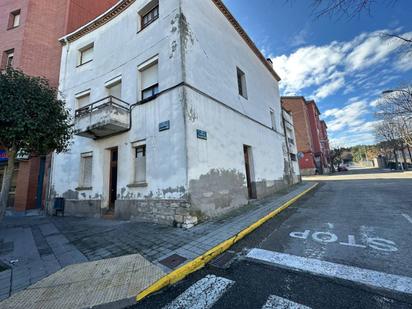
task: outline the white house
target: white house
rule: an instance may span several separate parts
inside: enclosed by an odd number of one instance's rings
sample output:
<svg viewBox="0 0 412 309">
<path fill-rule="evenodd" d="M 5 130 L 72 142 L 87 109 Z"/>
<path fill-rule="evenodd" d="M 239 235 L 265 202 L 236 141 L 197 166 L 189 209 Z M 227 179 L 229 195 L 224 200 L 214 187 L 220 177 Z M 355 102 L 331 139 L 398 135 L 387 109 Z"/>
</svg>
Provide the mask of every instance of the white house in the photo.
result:
<svg viewBox="0 0 412 309">
<path fill-rule="evenodd" d="M 220 0 L 122 0 L 110 10 L 83 27 L 61 39 L 63 51 L 60 79 L 60 90 L 73 114 L 76 133 L 70 152 L 54 156 L 51 184 L 51 197 L 65 197 L 66 213 L 78 216 L 99 216 L 112 212 L 117 218 L 157 222 L 188 227 L 204 217 L 213 217 L 247 204 L 249 200 L 267 196 L 297 180 L 299 169 L 295 168 L 292 176 L 282 116 L 278 84 L 280 79 L 272 67 Z"/>
</svg>

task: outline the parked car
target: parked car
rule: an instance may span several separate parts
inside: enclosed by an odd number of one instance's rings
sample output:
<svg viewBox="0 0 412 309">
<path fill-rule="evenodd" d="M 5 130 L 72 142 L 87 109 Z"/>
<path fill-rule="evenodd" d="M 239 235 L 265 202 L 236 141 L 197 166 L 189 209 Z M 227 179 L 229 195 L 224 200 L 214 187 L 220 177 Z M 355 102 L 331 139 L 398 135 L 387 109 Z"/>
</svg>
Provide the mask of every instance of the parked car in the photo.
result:
<svg viewBox="0 0 412 309">
<path fill-rule="evenodd" d="M 344 165 L 340 165 L 338 168 L 338 172 L 344 172 L 348 171 L 348 168 Z"/>
</svg>

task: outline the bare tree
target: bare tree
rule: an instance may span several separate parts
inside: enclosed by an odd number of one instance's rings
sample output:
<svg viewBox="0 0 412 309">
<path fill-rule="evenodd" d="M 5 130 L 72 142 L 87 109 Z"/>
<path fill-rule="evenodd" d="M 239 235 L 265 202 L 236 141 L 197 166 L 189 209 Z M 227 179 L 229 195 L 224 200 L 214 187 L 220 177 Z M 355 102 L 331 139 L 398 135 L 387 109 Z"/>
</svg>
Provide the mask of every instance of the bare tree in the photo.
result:
<svg viewBox="0 0 412 309">
<path fill-rule="evenodd" d="M 399 138 L 402 139 L 404 144 L 410 147 L 412 146 L 412 87 L 409 86 L 404 88 L 396 90 L 392 90 L 384 92 L 383 96 L 379 102 L 377 108 L 376 115 L 378 119 L 391 122 L 394 125 L 396 125 L 399 134 Z"/>
<path fill-rule="evenodd" d="M 379 142 L 384 143 L 390 148 L 392 149 L 394 156 L 396 164 L 396 170 L 399 164 L 398 151 L 400 151 L 403 158 L 403 162 L 407 163 L 406 162 L 406 158 L 404 150 L 405 146 L 400 129 L 399 123 L 392 118 L 384 118 L 375 126 L 375 134 L 376 138 Z M 407 169 L 407 165 L 405 163 L 405 169 Z"/>
<path fill-rule="evenodd" d="M 346 17 L 351 18 L 365 11 L 370 13 L 371 7 L 374 1 L 370 0 L 313 0 L 313 4 L 315 8 L 315 13 L 318 18 L 325 16 L 331 16 Z"/>
<path fill-rule="evenodd" d="M 393 6 L 399 1 L 395 0 L 378 0 L 380 1 L 372 0 L 312 0 L 313 9 L 315 17 L 319 18 L 327 16 L 331 17 L 344 18 L 350 19 L 360 15 L 360 14 L 365 12 L 370 15 L 372 14 L 373 6 L 378 3 L 385 3 L 389 7 Z M 402 41 L 404 44 L 400 47 L 404 47 L 408 50 L 412 50 L 412 37 L 399 34 L 400 33 L 382 33 L 383 37 L 391 38 L 395 38 Z"/>
</svg>

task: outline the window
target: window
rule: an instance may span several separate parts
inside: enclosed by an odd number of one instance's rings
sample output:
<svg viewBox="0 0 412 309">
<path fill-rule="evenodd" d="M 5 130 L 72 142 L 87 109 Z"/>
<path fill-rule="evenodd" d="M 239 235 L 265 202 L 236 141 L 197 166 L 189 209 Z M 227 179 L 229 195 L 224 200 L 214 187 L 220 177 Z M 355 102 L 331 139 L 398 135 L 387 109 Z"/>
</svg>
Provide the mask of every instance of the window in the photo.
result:
<svg viewBox="0 0 412 309">
<path fill-rule="evenodd" d="M 158 62 L 156 61 L 151 64 L 147 66 L 140 71 L 141 72 L 140 77 L 141 75 L 141 90 L 142 88 L 141 94 L 142 100 L 147 100 L 154 97 L 159 93 L 158 74 Z"/>
<path fill-rule="evenodd" d="M 90 104 L 90 91 L 86 91 L 86 92 L 81 93 L 77 95 L 76 96 L 77 104 L 77 108 L 82 108 Z"/>
<path fill-rule="evenodd" d="M 121 80 L 119 80 L 117 81 L 112 83 L 106 86 L 106 87 L 108 91 L 108 95 L 116 98 L 121 99 L 122 95 L 122 85 Z"/>
<path fill-rule="evenodd" d="M 20 19 L 21 15 L 20 10 L 18 10 L 11 13 L 10 14 L 8 26 L 8 29 L 12 29 L 17 27 L 20 26 Z"/>
<path fill-rule="evenodd" d="M 14 58 L 14 49 L 10 49 L 12 50 L 5 51 L 3 54 L 3 56 L 1 66 L 2 68 L 6 68 L 10 66 L 13 66 Z"/>
<path fill-rule="evenodd" d="M 273 109 L 270 109 L 270 114 L 272 129 L 276 129 L 276 120 L 275 116 L 274 111 Z"/>
<path fill-rule="evenodd" d="M 151 9 L 146 13 L 141 14 L 141 28 L 142 30 L 147 27 L 156 20 L 158 19 L 159 15 L 159 6 L 157 3 L 156 6 Z"/>
<path fill-rule="evenodd" d="M 82 188 L 91 188 L 92 186 L 92 172 L 93 158 L 93 154 L 94 153 L 90 152 L 89 153 L 85 153 L 81 154 L 81 166 L 80 187 Z"/>
<path fill-rule="evenodd" d="M 289 128 L 287 128 L 287 132 L 288 140 L 289 144 L 293 145 L 295 144 L 293 131 Z"/>
<path fill-rule="evenodd" d="M 238 68 L 237 69 L 237 74 L 238 86 L 239 94 L 245 98 L 247 99 L 247 92 L 246 81 L 246 77 L 244 72 Z"/>
<path fill-rule="evenodd" d="M 135 148 L 135 175 L 134 179 L 135 183 L 145 183 L 146 181 L 146 145 L 140 145 L 136 147 Z"/>
<path fill-rule="evenodd" d="M 91 44 L 79 50 L 80 54 L 79 63 L 78 65 L 80 66 L 92 61 L 93 61 L 93 58 L 94 44 Z"/>
<path fill-rule="evenodd" d="M 293 161 L 297 161 L 297 158 L 296 154 L 290 153 L 291 160 Z"/>
</svg>

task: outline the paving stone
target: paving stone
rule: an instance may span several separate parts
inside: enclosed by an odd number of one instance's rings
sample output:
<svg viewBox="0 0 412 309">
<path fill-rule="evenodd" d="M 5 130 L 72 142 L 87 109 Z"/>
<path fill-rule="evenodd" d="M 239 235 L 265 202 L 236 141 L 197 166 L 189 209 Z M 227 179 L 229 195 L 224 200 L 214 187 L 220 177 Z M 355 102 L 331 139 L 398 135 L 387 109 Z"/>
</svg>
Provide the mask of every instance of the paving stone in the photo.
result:
<svg viewBox="0 0 412 309">
<path fill-rule="evenodd" d="M 17 252 L 30 258 L 20 260 L 13 272 L 13 293 L 27 286 L 28 282 L 32 283 L 42 279 L 46 275 L 52 274 L 60 270 L 62 266 L 89 261 L 94 261 L 132 254 L 140 253 L 149 261 L 156 261 L 175 253 L 190 259 L 193 259 L 234 235 L 281 205 L 292 197 L 308 188 L 310 184 L 299 186 L 286 196 L 280 196 L 256 203 L 253 208 L 249 207 L 244 211 L 238 211 L 228 215 L 224 220 L 217 220 L 203 223 L 188 230 L 179 229 L 149 223 L 112 221 L 89 218 L 49 217 L 11 218 L 7 216 L 0 226 L 0 248 L 11 248 L 10 244 L 5 247 L 4 243 L 13 243 L 13 253 Z M 127 289 L 124 282 L 111 282 L 106 284 L 119 286 L 123 285 L 123 289 Z M 111 295 L 122 293 L 117 290 L 108 292 Z M 110 297 L 96 294 L 96 298 Z M 89 293 L 85 287 L 81 293 Z M 28 297 L 35 292 L 27 291 Z M 63 271 L 73 267 L 68 265 Z M 0 285 L 0 291 L 5 290 Z M 127 278 L 128 282 L 132 279 Z"/>
</svg>

